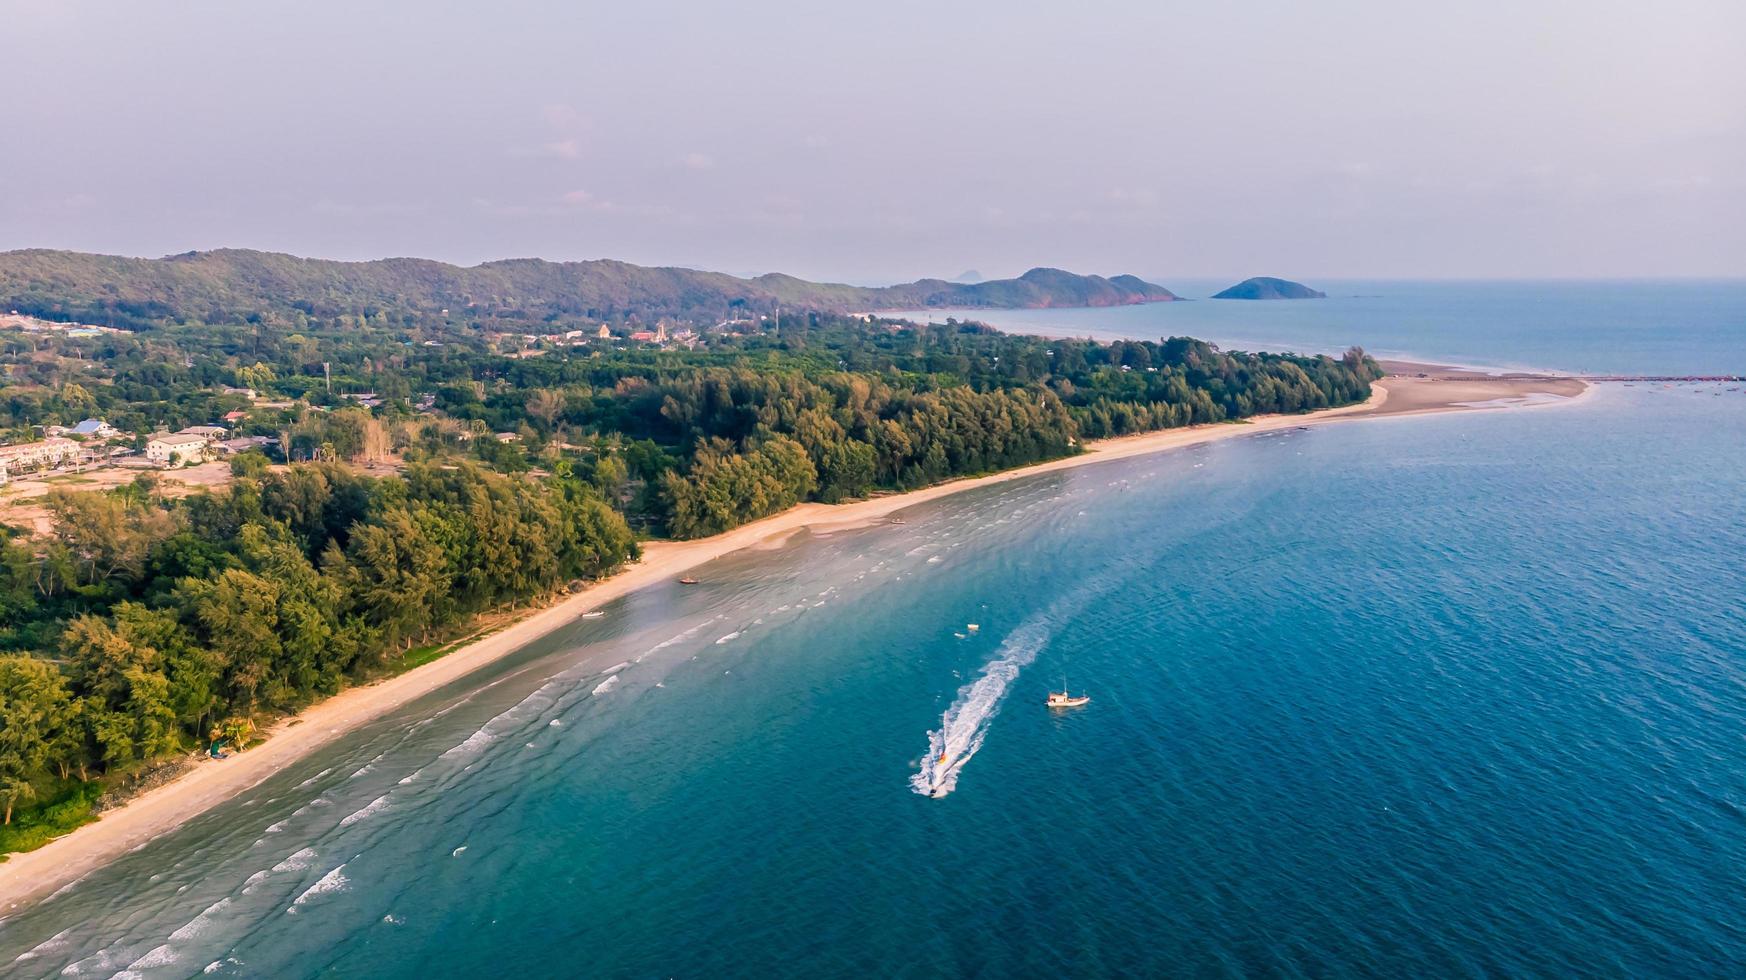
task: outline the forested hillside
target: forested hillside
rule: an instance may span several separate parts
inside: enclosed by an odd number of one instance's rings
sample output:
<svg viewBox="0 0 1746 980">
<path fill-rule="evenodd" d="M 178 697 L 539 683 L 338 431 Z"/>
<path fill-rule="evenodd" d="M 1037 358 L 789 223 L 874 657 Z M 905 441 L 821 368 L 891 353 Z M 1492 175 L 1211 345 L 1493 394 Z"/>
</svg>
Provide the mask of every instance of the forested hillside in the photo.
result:
<svg viewBox="0 0 1746 980">
<path fill-rule="evenodd" d="M 536 259 L 503 260 L 467 268 L 411 257 L 345 263 L 246 250 L 221 250 L 147 259 L 48 250 L 0 252 L 0 308 L 50 319 L 140 329 L 167 323 L 270 323 L 302 329 L 313 318 L 394 316 L 401 325 L 540 323 L 670 317 L 706 322 L 776 309 L 831 311 L 957 307 L 976 308 L 1122 305 L 1175 299 L 1169 291 L 1131 276 L 1084 276 L 1051 269 L 1034 269 L 1019 278 L 968 284 L 932 279 L 879 288 L 811 282 L 775 273 L 750 279 L 680 268 L 653 268 L 606 260 L 555 263 Z"/>
</svg>

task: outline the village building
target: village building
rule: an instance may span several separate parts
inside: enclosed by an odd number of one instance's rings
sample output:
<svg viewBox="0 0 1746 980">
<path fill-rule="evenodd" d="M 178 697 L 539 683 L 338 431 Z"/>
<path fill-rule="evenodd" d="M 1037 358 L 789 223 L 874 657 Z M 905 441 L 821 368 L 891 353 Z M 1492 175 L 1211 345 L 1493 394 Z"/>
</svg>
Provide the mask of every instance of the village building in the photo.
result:
<svg viewBox="0 0 1746 980">
<path fill-rule="evenodd" d="M 187 435 L 198 436 L 208 441 L 222 438 L 228 434 L 229 430 L 223 426 L 213 425 L 194 425 L 178 430 L 178 435 Z"/>
<path fill-rule="evenodd" d="M 245 436 L 215 443 L 215 447 L 223 454 L 232 455 L 254 449 L 263 449 L 275 442 L 272 438 L 264 436 Z"/>
<path fill-rule="evenodd" d="M 87 418 L 71 428 L 70 433 L 89 438 L 106 439 L 121 435 L 120 431 L 103 420 L 92 418 Z"/>
<path fill-rule="evenodd" d="M 205 435 L 184 432 L 175 434 L 162 434 L 154 436 L 148 441 L 146 453 L 148 459 L 171 467 L 204 461 L 210 441 Z"/>
<path fill-rule="evenodd" d="M 80 442 L 60 437 L 50 437 L 40 441 L 4 446 L 0 446 L 0 486 L 24 474 L 55 469 L 68 464 L 78 462 L 86 457 Z"/>
</svg>

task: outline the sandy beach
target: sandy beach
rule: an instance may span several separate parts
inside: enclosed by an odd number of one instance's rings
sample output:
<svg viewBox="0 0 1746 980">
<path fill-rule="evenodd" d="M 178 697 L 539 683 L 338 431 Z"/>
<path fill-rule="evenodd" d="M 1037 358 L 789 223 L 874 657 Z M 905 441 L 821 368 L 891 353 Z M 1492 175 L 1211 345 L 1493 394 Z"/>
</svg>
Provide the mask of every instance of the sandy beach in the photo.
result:
<svg viewBox="0 0 1746 980">
<path fill-rule="evenodd" d="M 141 794 L 98 820 L 37 850 L 13 855 L 0 866 L 0 910 L 8 910 L 67 885 L 116 857 L 182 825 L 196 815 L 266 779 L 305 754 L 406 703 L 464 677 L 615 598 L 680 574 L 729 553 L 779 539 L 803 529 L 839 529 L 870 524 L 910 506 L 971 489 L 1037 474 L 1197 445 L 1279 429 L 1380 417 L 1569 402 L 1590 387 L 1578 379 L 1544 376 L 1491 376 L 1428 365 L 1390 363 L 1390 372 L 1367 403 L 1303 415 L 1257 417 L 1244 424 L 1219 424 L 1164 431 L 1091 443 L 1081 455 L 987 476 L 957 480 L 924 489 L 841 505 L 806 504 L 723 534 L 696 541 L 649 543 L 641 561 L 594 585 L 405 674 L 342 692 L 275 726 L 261 745 L 222 761 L 201 761 L 171 781 Z"/>
</svg>

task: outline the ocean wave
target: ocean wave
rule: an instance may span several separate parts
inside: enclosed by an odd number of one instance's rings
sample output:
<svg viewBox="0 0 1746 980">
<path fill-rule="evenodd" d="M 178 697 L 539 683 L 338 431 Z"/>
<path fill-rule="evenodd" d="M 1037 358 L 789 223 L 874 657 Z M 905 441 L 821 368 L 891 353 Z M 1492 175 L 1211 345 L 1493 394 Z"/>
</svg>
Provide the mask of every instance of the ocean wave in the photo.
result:
<svg viewBox="0 0 1746 980">
<path fill-rule="evenodd" d="M 62 950 L 69 945 L 68 936 L 73 927 L 69 926 L 31 949 L 17 956 L 13 962 L 24 962 L 37 957 Z"/>
<path fill-rule="evenodd" d="M 724 644 L 736 639 L 742 635 L 743 631 L 733 631 L 717 639 L 715 642 L 718 645 Z"/>
<path fill-rule="evenodd" d="M 288 871 L 296 871 L 305 870 L 311 866 L 318 855 L 314 849 L 306 847 L 290 855 L 269 870 L 273 873 L 282 873 Z M 248 883 L 253 883 L 254 879 L 252 877 Z"/>
<path fill-rule="evenodd" d="M 440 758 L 447 759 L 458 756 L 471 754 L 481 750 L 498 737 L 482 727 L 462 742 L 443 753 Z"/>
<path fill-rule="evenodd" d="M 203 934 L 217 916 L 231 904 L 231 898 L 225 897 L 209 906 L 189 922 L 170 934 L 168 940 L 173 943 L 184 943 Z"/>
<path fill-rule="evenodd" d="M 596 696 L 606 693 L 615 687 L 620 680 L 620 676 L 614 675 L 607 678 L 593 689 L 592 694 Z"/>
<path fill-rule="evenodd" d="M 296 898 L 286 912 L 293 915 L 297 910 L 313 898 L 345 889 L 350 882 L 344 872 L 346 865 L 342 863 L 325 875 Z"/>
<path fill-rule="evenodd" d="M 390 794 L 384 794 L 358 810 L 350 814 L 341 820 L 339 826 L 346 827 L 369 818 L 389 804 Z"/>
</svg>

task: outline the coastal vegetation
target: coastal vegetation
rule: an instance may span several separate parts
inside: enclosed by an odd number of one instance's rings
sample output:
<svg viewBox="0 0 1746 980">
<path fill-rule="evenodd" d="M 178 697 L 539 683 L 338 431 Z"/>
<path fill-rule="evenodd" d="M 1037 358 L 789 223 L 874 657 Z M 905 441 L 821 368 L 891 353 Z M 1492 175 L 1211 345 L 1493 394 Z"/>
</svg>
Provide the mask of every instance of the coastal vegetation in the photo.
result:
<svg viewBox="0 0 1746 980">
<path fill-rule="evenodd" d="M 575 317 L 534 336 L 497 330 L 489 319 L 430 322 L 413 308 L 385 307 L 365 313 L 305 314 L 296 327 L 274 321 L 157 322 L 129 332 L 0 334 L 1 425 L 15 440 L 96 416 L 133 435 L 231 417 L 231 432 L 259 443 L 230 457 L 228 483 L 180 494 L 152 471 L 109 491 L 56 486 L 45 498 L 53 530 L 7 529 L 0 541 L 0 827 L 18 816 L 22 835 L 0 830 L 0 846 L 25 846 L 89 812 L 95 786 L 117 782 L 187 752 L 241 744 L 251 721 L 288 713 L 351 684 L 435 657 L 485 613 L 548 597 L 636 557 L 639 537 L 691 538 L 716 533 L 808 500 L 832 502 L 1071 455 L 1085 439 L 1349 404 L 1366 398 L 1380 370 L 1360 349 L 1339 357 L 1225 352 L 1197 339 L 1104 342 L 1012 336 L 972 322 L 925 326 L 821 311 L 672 324 L 674 339 L 639 340 Z"/>
</svg>

